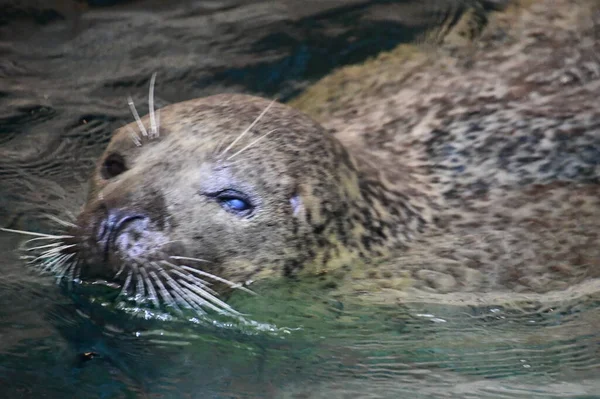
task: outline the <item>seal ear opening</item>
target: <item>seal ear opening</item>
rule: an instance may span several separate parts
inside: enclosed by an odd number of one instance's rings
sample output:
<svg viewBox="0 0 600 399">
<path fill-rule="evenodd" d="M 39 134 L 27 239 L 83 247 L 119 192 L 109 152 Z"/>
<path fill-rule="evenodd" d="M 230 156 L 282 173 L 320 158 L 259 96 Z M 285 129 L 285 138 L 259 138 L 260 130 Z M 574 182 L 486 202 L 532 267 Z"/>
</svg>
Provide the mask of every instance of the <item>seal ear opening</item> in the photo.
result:
<svg viewBox="0 0 600 399">
<path fill-rule="evenodd" d="M 290 198 L 290 205 L 292 206 L 293 214 L 294 216 L 298 216 L 298 215 L 303 208 L 303 204 L 302 199 L 298 192 L 296 190 L 293 195 Z"/>
</svg>

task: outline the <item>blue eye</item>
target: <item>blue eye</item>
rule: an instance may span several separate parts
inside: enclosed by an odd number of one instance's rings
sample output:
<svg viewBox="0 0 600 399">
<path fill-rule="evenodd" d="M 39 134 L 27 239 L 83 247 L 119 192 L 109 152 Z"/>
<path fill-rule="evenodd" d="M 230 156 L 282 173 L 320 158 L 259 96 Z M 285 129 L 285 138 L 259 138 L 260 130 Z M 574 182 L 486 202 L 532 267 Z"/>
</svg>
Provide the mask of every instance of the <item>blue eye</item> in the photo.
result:
<svg viewBox="0 0 600 399">
<path fill-rule="evenodd" d="M 247 199 L 246 195 L 242 193 L 235 190 L 226 190 L 222 192 L 215 195 L 218 202 L 222 207 L 231 212 L 242 216 L 246 216 L 250 214 L 254 207 L 252 203 Z"/>
<path fill-rule="evenodd" d="M 229 198 L 227 199 L 223 199 L 222 202 L 223 203 L 231 209 L 239 212 L 244 211 L 250 209 L 250 204 L 243 200 L 238 198 Z"/>
</svg>

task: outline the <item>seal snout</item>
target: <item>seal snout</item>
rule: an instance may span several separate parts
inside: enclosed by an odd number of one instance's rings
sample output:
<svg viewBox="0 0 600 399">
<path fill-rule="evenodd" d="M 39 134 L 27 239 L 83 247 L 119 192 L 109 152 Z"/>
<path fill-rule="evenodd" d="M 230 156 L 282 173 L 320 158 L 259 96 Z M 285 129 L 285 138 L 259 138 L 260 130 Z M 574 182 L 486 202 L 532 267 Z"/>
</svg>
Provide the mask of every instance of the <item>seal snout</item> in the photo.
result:
<svg viewBox="0 0 600 399">
<path fill-rule="evenodd" d="M 115 208 L 117 209 L 108 209 L 99 222 L 95 234 L 96 241 L 102 250 L 104 257 L 104 261 L 107 261 L 111 252 L 115 252 L 115 249 L 124 249 L 134 244 L 143 234 L 148 225 L 149 217 L 133 210 Z"/>
<path fill-rule="evenodd" d="M 87 239 L 81 243 L 80 249 L 85 260 L 84 274 L 112 279 L 116 277 L 117 273 L 124 268 L 147 263 L 164 257 L 163 251 L 168 240 L 163 229 L 163 225 L 152 217 L 151 213 L 138 206 L 129 206 L 125 204 L 115 204 L 108 201 L 104 201 L 83 212 L 80 218 L 80 224 L 83 232 L 87 231 Z"/>
</svg>

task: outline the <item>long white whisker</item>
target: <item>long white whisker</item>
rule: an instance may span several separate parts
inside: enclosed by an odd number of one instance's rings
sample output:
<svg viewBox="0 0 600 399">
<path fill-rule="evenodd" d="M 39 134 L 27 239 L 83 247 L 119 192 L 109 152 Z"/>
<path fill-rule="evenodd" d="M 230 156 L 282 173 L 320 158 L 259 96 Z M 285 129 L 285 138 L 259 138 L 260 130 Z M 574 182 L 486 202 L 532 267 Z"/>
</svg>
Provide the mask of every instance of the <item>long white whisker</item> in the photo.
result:
<svg viewBox="0 0 600 399">
<path fill-rule="evenodd" d="M 142 302 L 143 298 L 147 297 L 146 296 L 146 292 L 145 285 L 143 279 L 144 278 L 139 278 L 139 268 L 138 266 L 136 273 L 137 284 L 136 285 L 136 293 L 135 298 L 136 302 Z"/>
<path fill-rule="evenodd" d="M 66 209 L 65 210 L 65 216 L 68 216 L 72 221 L 76 221 L 76 217 L 70 210 Z"/>
<path fill-rule="evenodd" d="M 195 276 L 185 273 L 182 272 L 176 269 L 172 269 L 171 272 L 175 274 L 181 278 L 200 286 L 200 287 L 213 295 L 218 296 L 218 293 L 209 287 L 210 283 L 207 282 Z"/>
<path fill-rule="evenodd" d="M 69 269 L 69 288 L 71 288 L 72 283 L 74 279 L 75 270 L 77 267 L 79 263 L 79 261 L 80 260 L 76 259 L 72 262 L 72 268 Z"/>
<path fill-rule="evenodd" d="M 49 249 L 34 257 L 35 260 L 45 259 L 50 258 L 59 254 L 61 250 L 61 247 L 55 247 Z"/>
<path fill-rule="evenodd" d="M 223 283 L 231 287 L 231 288 L 243 290 L 245 292 L 250 293 L 256 295 L 254 292 L 244 287 L 240 283 L 235 283 L 207 272 L 202 271 L 191 267 L 186 265 L 180 265 L 181 268 L 190 272 L 198 274 L 212 279 Z"/>
<path fill-rule="evenodd" d="M 135 106 L 135 105 L 131 96 L 129 96 L 128 99 L 128 104 L 136 122 L 143 136 L 148 136 L 148 132 L 143 124 Z"/>
<path fill-rule="evenodd" d="M 72 262 L 70 263 L 69 263 L 57 274 L 56 278 L 57 284 L 59 284 L 65 275 L 69 272 L 71 268 L 73 268 L 75 264 Z"/>
<path fill-rule="evenodd" d="M 75 273 L 73 281 L 77 280 L 79 282 L 81 281 L 80 276 L 81 278 L 81 269 L 83 268 L 79 267 L 78 267 Z"/>
<path fill-rule="evenodd" d="M 198 258 L 185 257 L 181 256 L 170 256 L 170 258 L 178 260 L 188 260 L 201 262 L 206 263 L 212 263 L 210 261 Z"/>
<path fill-rule="evenodd" d="M 240 313 L 236 311 L 227 304 L 215 296 L 196 286 L 191 284 L 184 280 L 180 280 L 179 283 L 185 286 L 189 290 L 195 293 L 207 301 L 207 303 L 211 302 L 221 307 L 221 308 L 214 306 L 209 306 L 213 309 L 221 313 L 225 312 L 229 312 L 240 316 Z"/>
<path fill-rule="evenodd" d="M 172 306 L 181 314 L 181 309 L 177 305 L 175 300 L 168 291 L 154 270 L 151 270 L 149 273 L 151 278 L 154 280 L 159 289 L 159 292 L 163 299 L 168 305 Z"/>
<path fill-rule="evenodd" d="M 75 280 L 75 273 L 78 268 L 79 264 L 79 259 L 77 259 L 72 263 L 73 267 L 70 270 L 69 274 L 68 287 L 69 290 L 72 290 L 73 284 L 73 283 Z"/>
<path fill-rule="evenodd" d="M 28 248 L 25 248 L 25 251 L 33 251 L 46 248 L 59 246 L 61 244 L 59 243 L 50 243 L 52 244 L 48 244 L 40 246 Z"/>
<path fill-rule="evenodd" d="M 149 89 L 149 97 L 148 102 L 150 119 L 151 127 L 150 131 L 153 138 L 158 136 L 158 131 L 156 118 L 155 114 L 154 103 L 154 90 L 156 78 L 157 75 L 155 71 L 151 77 Z"/>
<path fill-rule="evenodd" d="M 208 300 L 206 292 L 194 285 L 189 283 L 184 280 L 178 280 L 177 283 L 184 287 L 183 292 L 187 293 L 186 294 L 186 298 L 191 299 L 199 305 L 203 307 L 207 307 L 219 313 L 224 313 L 227 311 L 216 306 Z M 223 302 L 225 309 L 229 306 Z M 210 297 L 213 295 L 208 295 Z"/>
<path fill-rule="evenodd" d="M 63 257 L 66 255 L 57 255 L 57 256 L 47 259 L 42 262 L 40 262 L 40 266 L 39 269 L 41 272 L 45 272 L 50 268 Z M 31 263 L 33 262 L 28 262 Z"/>
<path fill-rule="evenodd" d="M 66 255 L 61 255 L 49 260 L 47 264 L 43 264 L 41 270 L 41 271 L 46 272 L 52 270 L 54 266 L 55 265 L 59 262 L 61 261 L 69 255 L 64 254 Z"/>
<path fill-rule="evenodd" d="M 277 100 L 272 100 L 271 102 L 259 116 L 240 134 L 220 155 L 220 156 L 224 156 L 233 146 L 251 130 L 256 124 L 268 111 L 276 101 Z"/>
<path fill-rule="evenodd" d="M 211 292 L 217 294 L 213 290 L 208 287 L 211 284 L 199 278 L 191 275 L 187 273 L 182 272 L 177 265 L 172 264 L 165 261 L 160 261 L 170 267 L 170 272 L 184 279 L 192 282 Z"/>
<path fill-rule="evenodd" d="M 234 309 L 226 303 L 211 295 L 194 285 L 188 283 L 184 281 L 179 282 L 186 287 L 186 291 L 191 295 L 191 299 L 195 300 L 197 303 L 202 304 L 217 312 L 221 314 L 226 314 L 240 317 L 244 315 Z"/>
<path fill-rule="evenodd" d="M 75 224 L 67 221 L 65 221 L 53 215 L 47 214 L 44 215 L 44 216 L 63 226 L 68 227 L 77 227 Z"/>
<path fill-rule="evenodd" d="M 128 125 L 127 124 L 127 129 L 129 133 L 132 140 L 137 147 L 141 147 L 143 145 L 140 138 L 136 132 Z"/>
<path fill-rule="evenodd" d="M 69 238 L 73 238 L 73 236 L 57 236 L 55 237 L 38 237 L 31 239 L 28 240 L 23 243 L 23 245 L 27 245 L 34 241 L 53 240 L 57 240 Z"/>
<path fill-rule="evenodd" d="M 217 155 L 221 153 L 221 149 L 226 142 L 226 140 L 222 139 L 224 140 L 219 140 L 214 150 L 214 154 L 218 154 Z"/>
<path fill-rule="evenodd" d="M 68 254 L 64 254 L 59 256 L 45 268 L 47 270 L 51 272 L 53 272 L 58 268 L 68 259 L 69 255 Z"/>
<path fill-rule="evenodd" d="M 52 248 L 44 252 L 43 254 L 49 254 L 59 252 L 69 248 L 75 247 L 78 244 L 71 244 L 69 245 L 64 245 L 57 247 Z"/>
<path fill-rule="evenodd" d="M 276 128 L 266 133 L 252 142 L 235 153 L 227 158 L 226 157 L 227 162 L 239 154 L 251 147 L 264 138 L 273 132 L 274 132 L 282 129 Z"/>
<path fill-rule="evenodd" d="M 151 300 L 154 304 L 157 309 L 161 308 L 160 307 L 160 304 L 155 290 L 151 280 L 150 279 L 146 271 L 145 267 L 141 266 L 140 270 L 142 277 L 146 283 L 146 286 Z"/>
<path fill-rule="evenodd" d="M 185 289 L 183 290 L 186 295 L 186 299 L 196 304 L 202 308 L 206 308 L 207 307 L 221 314 L 226 313 L 211 303 L 202 298 L 192 291 L 188 290 L 189 289 Z"/>
<path fill-rule="evenodd" d="M 57 271 L 61 269 L 75 254 L 65 254 L 60 257 L 60 260 L 55 263 L 48 269 L 51 274 L 55 274 L 56 276 Z"/>
<path fill-rule="evenodd" d="M 71 247 L 75 246 L 77 244 L 73 244 L 69 245 L 65 245 L 48 249 L 39 255 L 38 258 L 46 258 L 62 251 Z"/>
<path fill-rule="evenodd" d="M 76 259 L 73 264 L 73 268 L 71 268 L 69 276 L 69 280 L 68 285 L 69 290 L 73 289 L 72 288 L 73 282 L 74 282 L 76 277 L 75 276 L 77 268 L 78 270 L 79 263 L 79 259 Z"/>
<path fill-rule="evenodd" d="M 169 264 L 171 267 L 171 271 L 181 277 L 190 280 L 192 280 L 197 283 L 203 286 L 203 287 L 207 287 L 211 285 L 210 283 L 198 277 L 192 275 L 188 273 L 185 273 L 181 271 L 179 266 L 177 265 Z"/>
<path fill-rule="evenodd" d="M 0 231 L 16 233 L 20 234 L 33 236 L 50 239 L 51 238 L 57 239 L 68 238 L 73 238 L 73 236 L 67 235 L 55 235 L 35 232 L 20 230 L 5 228 L 0 228 Z"/>
<path fill-rule="evenodd" d="M 51 271 L 54 273 L 55 273 L 60 269 L 61 269 L 63 265 L 71 259 L 71 258 L 76 255 L 74 253 L 72 254 L 66 254 L 64 258 L 59 262 L 58 262 L 52 267 Z"/>
<path fill-rule="evenodd" d="M 157 138 L 160 134 L 160 110 L 156 110 L 155 115 L 155 120 L 156 126 Z"/>
<path fill-rule="evenodd" d="M 64 276 L 68 271 L 72 265 L 73 264 L 67 264 L 65 267 L 61 268 L 60 272 L 59 270 L 55 278 L 55 281 L 56 285 L 60 285 Z"/>
<path fill-rule="evenodd" d="M 122 288 L 119 294 L 119 296 L 124 295 L 126 295 L 127 291 L 128 288 L 132 280 L 133 276 L 133 272 L 130 270 L 129 269 L 128 274 Z"/>
<path fill-rule="evenodd" d="M 180 303 L 184 306 L 188 308 L 193 309 L 197 311 L 202 314 L 206 313 L 201 307 L 197 307 L 194 303 L 191 303 L 185 299 L 186 293 L 182 289 L 180 285 L 170 276 L 165 271 L 161 269 L 159 273 L 164 277 L 167 283 L 173 290 L 173 295 L 176 296 Z"/>
<path fill-rule="evenodd" d="M 187 291 L 182 289 L 179 285 L 175 285 L 175 283 L 168 282 L 168 284 L 174 290 L 173 293 L 184 306 L 190 309 L 194 310 L 200 314 L 205 315 L 206 313 L 203 307 L 204 303 L 201 301 L 195 301 L 193 296 L 190 296 L 190 293 Z M 174 291 L 176 286 L 178 287 L 178 291 Z"/>
<path fill-rule="evenodd" d="M 45 262 L 53 260 L 56 256 L 63 256 L 61 255 L 56 253 L 52 253 L 50 254 L 43 254 L 36 257 L 26 257 L 24 256 L 20 258 L 23 259 L 31 259 L 27 262 L 30 264 L 39 263 L 37 262 L 41 261 Z"/>
<path fill-rule="evenodd" d="M 54 248 L 47 251 L 36 257 L 33 257 L 33 260 L 30 260 L 29 263 L 34 263 L 40 260 L 45 259 L 51 258 L 57 255 L 61 251 L 66 248 L 73 246 L 74 245 L 68 245 L 70 246 L 66 246 Z M 69 254 L 64 254 L 67 255 Z"/>
<path fill-rule="evenodd" d="M 234 283 L 221 277 L 215 275 L 201 270 L 195 269 L 189 266 L 185 265 L 176 265 L 172 263 L 165 261 L 161 261 L 164 263 L 172 267 L 177 268 L 182 270 L 186 270 L 212 279 L 216 281 L 219 281 L 227 285 L 232 288 L 239 289 L 250 294 L 257 295 L 254 291 L 248 289 L 240 284 Z M 184 257 L 186 256 L 170 256 L 174 259 L 189 260 L 201 262 L 205 262 L 212 263 L 208 261 L 203 259 Z"/>
<path fill-rule="evenodd" d="M 185 272 L 181 265 L 174 264 L 163 260 L 164 261 L 159 261 L 166 265 L 170 268 L 172 272 L 183 278 L 193 282 L 200 285 L 210 291 L 216 295 L 214 291 L 208 287 L 211 283 L 198 277 Z"/>
</svg>

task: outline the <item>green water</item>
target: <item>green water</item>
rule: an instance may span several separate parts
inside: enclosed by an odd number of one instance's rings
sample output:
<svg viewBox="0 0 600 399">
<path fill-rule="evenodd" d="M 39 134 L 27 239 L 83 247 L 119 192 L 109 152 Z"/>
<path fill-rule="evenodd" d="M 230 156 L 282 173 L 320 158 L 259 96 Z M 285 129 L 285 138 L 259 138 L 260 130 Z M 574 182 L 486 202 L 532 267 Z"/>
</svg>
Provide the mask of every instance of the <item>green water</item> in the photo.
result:
<svg viewBox="0 0 600 399">
<path fill-rule="evenodd" d="M 377 398 L 594 398 L 600 391 L 600 297 L 592 295 L 558 303 L 522 303 L 508 307 L 466 307 L 421 303 L 387 306 L 368 306 L 351 301 L 343 302 L 325 290 L 317 290 L 311 285 L 294 282 L 254 285 L 255 296 L 240 292 L 229 298 L 228 303 L 245 315 L 243 321 L 221 316 L 173 315 L 140 305 L 109 300 L 107 295 L 82 297 L 76 291 L 65 291 L 54 284 L 52 279 L 28 273 L 12 251 L 6 251 L 7 259 L 1 267 L 14 272 L 5 274 L 0 291 L 0 336 L 0 382 L 7 397 L 135 398 L 140 397 L 180 398 L 322 398 L 370 397 Z"/>
</svg>

